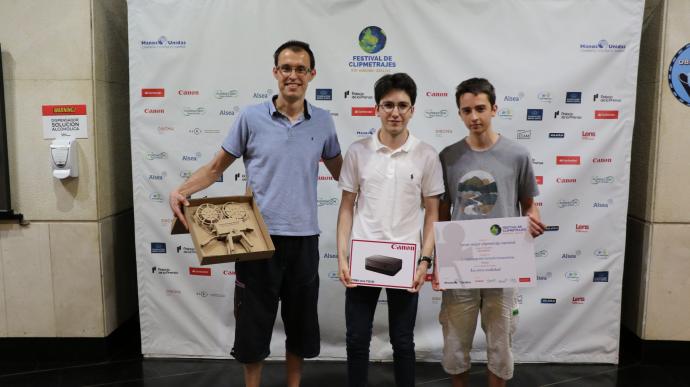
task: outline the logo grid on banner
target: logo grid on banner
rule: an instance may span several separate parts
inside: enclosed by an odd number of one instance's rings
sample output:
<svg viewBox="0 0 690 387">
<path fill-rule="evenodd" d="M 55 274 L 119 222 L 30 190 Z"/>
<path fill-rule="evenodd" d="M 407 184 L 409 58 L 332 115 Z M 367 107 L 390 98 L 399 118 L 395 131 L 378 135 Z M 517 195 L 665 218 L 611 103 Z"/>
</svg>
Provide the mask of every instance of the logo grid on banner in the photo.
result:
<svg viewBox="0 0 690 387">
<path fill-rule="evenodd" d="M 229 357 L 234 337 L 233 299 L 235 282 L 234 263 L 200 267 L 189 235 L 169 235 L 172 219 L 166 195 L 213 157 L 243 107 L 263 101 L 278 92 L 271 70 L 273 49 L 288 39 L 307 40 L 315 53 L 317 75 L 307 89 L 307 100 L 332 112 L 343 153 L 355 141 L 372 134 L 380 124 L 374 110 L 373 84 L 383 73 L 408 72 L 418 84 L 418 96 L 410 128 L 415 135 L 439 150 L 463 138 L 467 131 L 458 117 L 454 97 L 456 84 L 472 76 L 486 77 L 496 86 L 498 111 L 493 123 L 499 133 L 529 148 L 541 193 L 536 200 L 549 231 L 536 240 L 537 287 L 522 290 L 517 300 L 520 318 L 513 344 L 516 361 L 617 363 L 630 154 L 643 0 L 619 0 L 589 5 L 577 0 L 524 2 L 519 8 L 510 0 L 495 0 L 487 7 L 464 2 L 404 3 L 392 0 L 338 3 L 338 14 L 329 14 L 335 1 L 299 2 L 263 1 L 266 12 L 258 18 L 252 2 L 207 0 L 204 7 L 183 0 L 160 2 L 129 0 L 130 105 L 137 263 L 143 353 L 147 356 L 174 356 Z M 317 205 L 320 227 L 320 311 L 323 359 L 345 359 L 344 289 L 338 280 L 335 229 L 340 193 L 324 165 L 320 162 Z M 443 344 L 438 316 L 442 296 L 427 284 L 420 293 L 415 343 L 419 361 L 439 361 Z M 214 184 L 194 197 L 243 194 L 247 177 L 240 159 Z M 392 359 L 386 333 L 372 341 L 371 359 Z M 284 357 L 282 322 L 278 317 L 271 347 L 271 357 Z M 383 293 L 373 330 L 387 332 L 387 304 Z M 484 360 L 484 335 L 478 330 L 472 359 Z M 530 20 L 544 21 L 540 30 L 524 26 Z M 329 29 L 320 27 L 323 14 L 329 15 Z M 315 21 L 285 24 L 292 19 Z M 204 20 L 203 27 L 187 20 Z M 499 29 L 485 28 L 488 23 L 499 25 Z M 482 31 L 479 37 L 463 31 Z"/>
</svg>

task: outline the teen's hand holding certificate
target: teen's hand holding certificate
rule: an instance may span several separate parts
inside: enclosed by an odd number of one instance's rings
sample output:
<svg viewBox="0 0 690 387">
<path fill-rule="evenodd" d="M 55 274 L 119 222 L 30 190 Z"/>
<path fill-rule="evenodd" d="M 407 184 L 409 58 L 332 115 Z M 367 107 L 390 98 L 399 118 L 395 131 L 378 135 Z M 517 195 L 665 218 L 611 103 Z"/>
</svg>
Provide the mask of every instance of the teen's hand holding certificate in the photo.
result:
<svg viewBox="0 0 690 387">
<path fill-rule="evenodd" d="M 436 245 L 436 273 L 441 289 L 466 288 L 487 288 L 534 287 L 536 280 L 536 271 L 534 255 L 534 239 L 529 233 L 529 217 L 513 217 L 509 218 L 500 218 L 439 222 L 434 223 L 434 230 Z"/>
</svg>

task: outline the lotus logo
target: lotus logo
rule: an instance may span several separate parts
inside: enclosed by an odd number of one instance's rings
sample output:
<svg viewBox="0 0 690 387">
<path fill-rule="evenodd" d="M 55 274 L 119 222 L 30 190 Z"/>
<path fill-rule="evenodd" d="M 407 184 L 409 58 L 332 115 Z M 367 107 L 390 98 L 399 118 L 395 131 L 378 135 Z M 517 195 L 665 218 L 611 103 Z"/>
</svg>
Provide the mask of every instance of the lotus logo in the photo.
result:
<svg viewBox="0 0 690 387">
<path fill-rule="evenodd" d="M 591 179 L 591 184 L 609 184 L 614 182 L 615 178 L 612 176 L 593 176 Z"/>
<path fill-rule="evenodd" d="M 158 153 L 149 152 L 146 154 L 146 158 L 149 160 L 162 159 L 167 159 L 168 157 L 166 152 L 162 152 Z"/>
<path fill-rule="evenodd" d="M 239 94 L 238 90 L 231 90 L 226 91 L 222 90 L 216 90 L 215 93 L 215 99 L 233 98 L 238 96 Z"/>
<path fill-rule="evenodd" d="M 436 111 L 431 109 L 426 109 L 428 110 L 425 110 L 424 114 L 426 118 L 438 118 L 447 117 L 448 113 L 446 109 Z"/>
</svg>

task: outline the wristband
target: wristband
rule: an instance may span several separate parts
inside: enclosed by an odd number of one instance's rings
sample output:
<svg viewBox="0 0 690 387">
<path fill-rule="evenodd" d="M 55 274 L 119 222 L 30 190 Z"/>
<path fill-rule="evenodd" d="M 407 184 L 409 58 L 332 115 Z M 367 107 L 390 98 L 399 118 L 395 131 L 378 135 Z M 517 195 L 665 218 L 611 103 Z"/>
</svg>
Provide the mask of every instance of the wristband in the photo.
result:
<svg viewBox="0 0 690 387">
<path fill-rule="evenodd" d="M 418 261 L 417 263 L 418 265 L 422 262 L 424 261 L 428 263 L 428 267 L 429 269 L 433 267 L 433 260 L 431 257 L 427 256 L 421 256 Z"/>
</svg>

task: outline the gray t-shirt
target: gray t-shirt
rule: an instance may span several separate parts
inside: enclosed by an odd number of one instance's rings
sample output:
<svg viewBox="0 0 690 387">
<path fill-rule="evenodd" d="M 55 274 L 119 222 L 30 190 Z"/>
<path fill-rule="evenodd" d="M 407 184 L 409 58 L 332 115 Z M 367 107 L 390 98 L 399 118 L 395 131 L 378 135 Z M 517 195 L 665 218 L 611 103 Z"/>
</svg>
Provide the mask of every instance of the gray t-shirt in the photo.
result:
<svg viewBox="0 0 690 387">
<path fill-rule="evenodd" d="M 447 147 L 440 153 L 445 189 L 445 193 L 442 199 L 450 202 L 452 206 L 452 220 L 513 217 L 521 216 L 519 198 L 533 198 L 539 193 L 531 162 L 529 151 L 523 146 L 500 135 L 498 140 L 491 148 L 481 151 L 473 151 L 464 139 Z"/>
</svg>

